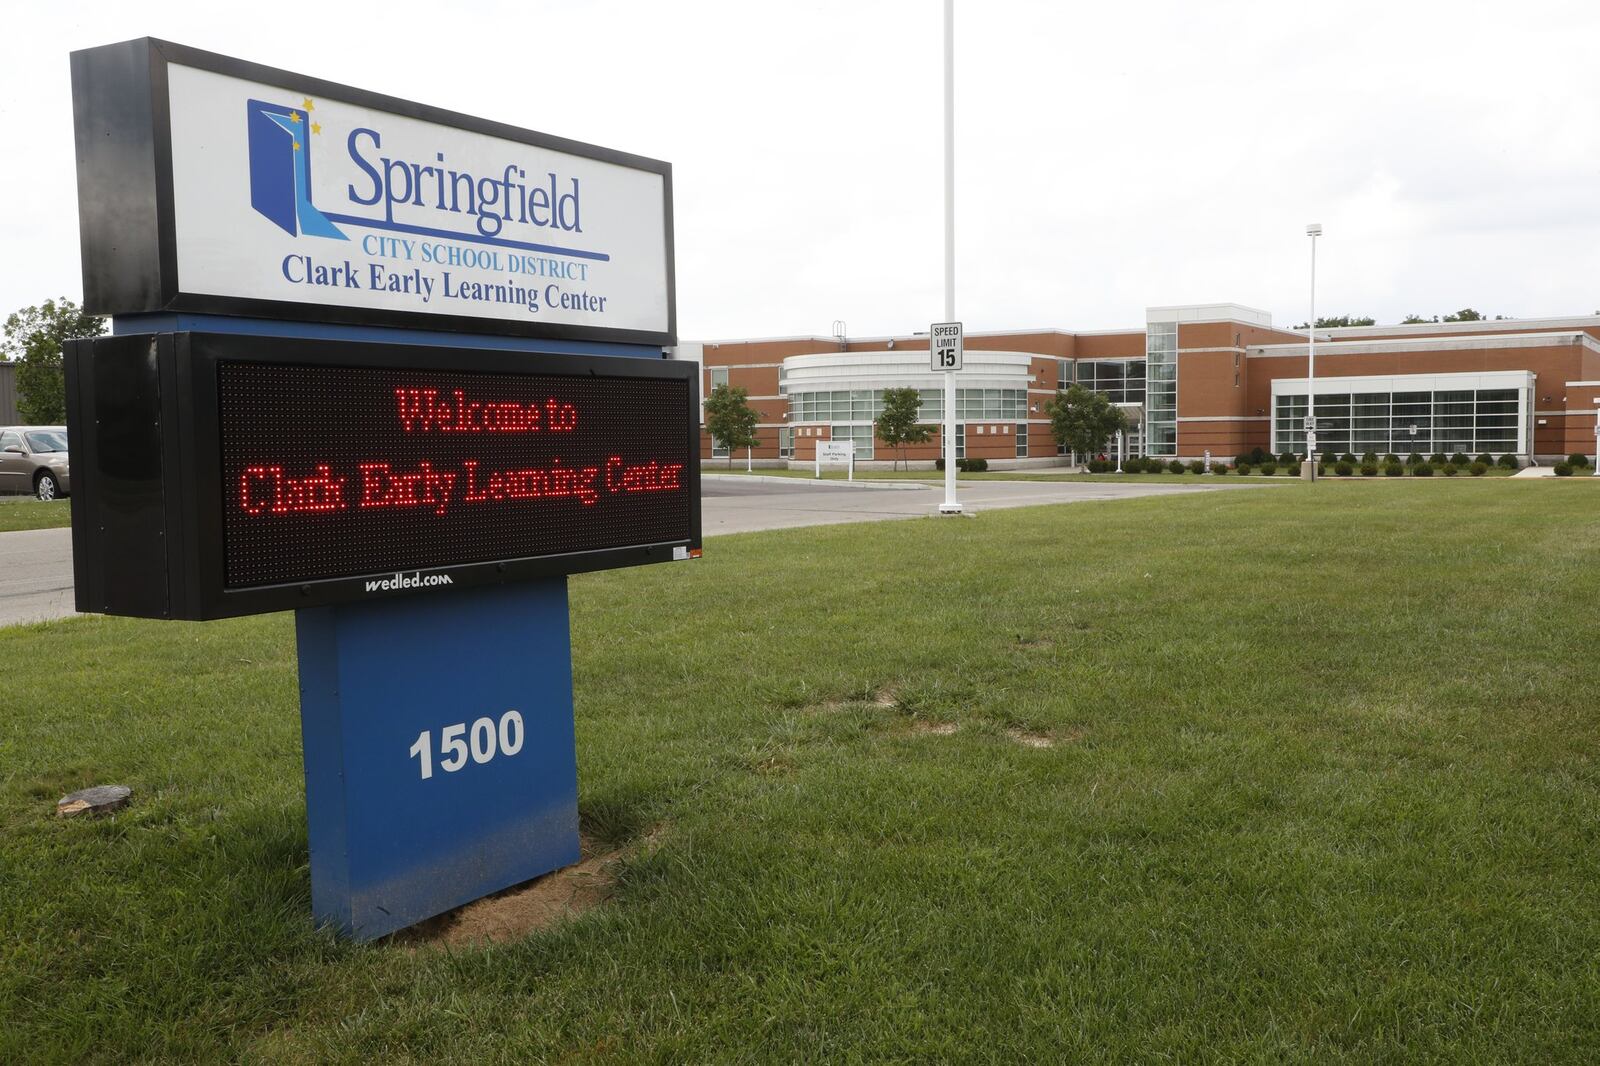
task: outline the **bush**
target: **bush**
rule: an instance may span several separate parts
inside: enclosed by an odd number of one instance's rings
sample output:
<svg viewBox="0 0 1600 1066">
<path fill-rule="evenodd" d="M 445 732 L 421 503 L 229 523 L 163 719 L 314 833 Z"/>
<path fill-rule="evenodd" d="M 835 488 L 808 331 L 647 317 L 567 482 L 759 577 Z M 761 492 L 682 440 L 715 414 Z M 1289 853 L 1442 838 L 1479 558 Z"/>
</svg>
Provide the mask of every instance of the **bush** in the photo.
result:
<svg viewBox="0 0 1600 1066">
<path fill-rule="evenodd" d="M 1268 460 L 1268 454 L 1259 446 L 1252 449 L 1250 453 L 1249 462 L 1254 466 L 1259 466 Z"/>
<path fill-rule="evenodd" d="M 1228 468 L 1226 464 L 1219 461 L 1214 461 L 1210 472 L 1215 475 L 1222 475 L 1228 473 Z"/>
<path fill-rule="evenodd" d="M 1459 468 L 1455 463 L 1447 463 L 1442 469 L 1443 475 L 1447 477 L 1453 477 L 1457 476 Z"/>
<path fill-rule="evenodd" d="M 1334 465 L 1341 460 L 1341 457 L 1332 451 L 1324 453 L 1322 461 L 1326 465 Z"/>
<path fill-rule="evenodd" d="M 1362 457 L 1361 462 L 1365 464 L 1372 464 L 1376 465 L 1378 461 L 1378 457 L 1376 453 L 1371 451 L 1366 451 Z"/>
<path fill-rule="evenodd" d="M 1555 476 L 1562 477 L 1570 477 L 1573 473 L 1573 466 L 1567 462 L 1557 462 L 1553 469 Z"/>
<path fill-rule="evenodd" d="M 1473 477 L 1480 477 L 1485 476 L 1490 465 L 1481 461 L 1474 461 L 1470 468 L 1470 472 Z"/>
<path fill-rule="evenodd" d="M 1423 456 L 1417 452 L 1410 452 L 1405 461 L 1406 465 L 1411 466 L 1415 466 L 1424 461 Z"/>
<path fill-rule="evenodd" d="M 1383 474 L 1387 477 L 1399 477 L 1404 475 L 1405 469 L 1399 462 L 1387 463 L 1383 468 Z"/>
<path fill-rule="evenodd" d="M 1352 463 L 1340 460 L 1334 468 L 1336 474 L 1341 477 L 1350 477 L 1353 473 L 1354 469 Z"/>
<path fill-rule="evenodd" d="M 1466 467 L 1470 461 L 1464 453 L 1458 451 L 1450 458 L 1450 463 L 1458 467 Z"/>
<path fill-rule="evenodd" d="M 1379 469 L 1376 463 L 1366 463 L 1364 462 L 1360 468 L 1361 475 L 1364 477 L 1373 477 L 1377 476 Z"/>
<path fill-rule="evenodd" d="M 1481 463 L 1487 467 L 1493 465 L 1493 459 L 1489 453 L 1480 453 L 1474 460 L 1475 463 Z"/>
<path fill-rule="evenodd" d="M 1515 453 L 1506 453 L 1499 456 L 1498 465 L 1507 469 L 1517 469 L 1519 465 Z"/>
<path fill-rule="evenodd" d="M 1444 454 L 1437 452 L 1428 457 L 1428 462 L 1435 466 L 1443 466 L 1448 460 Z"/>
<path fill-rule="evenodd" d="M 1353 453 L 1347 452 L 1340 456 L 1338 461 L 1350 464 L 1354 466 L 1358 461 L 1356 457 Z"/>
<path fill-rule="evenodd" d="M 1232 463 L 1236 467 L 1249 464 L 1251 459 L 1248 453 L 1241 453 L 1236 455 Z"/>
<path fill-rule="evenodd" d="M 1199 475 L 1205 473 L 1205 463 L 1201 460 L 1192 460 L 1187 467 L 1188 471 L 1193 474 Z"/>
<path fill-rule="evenodd" d="M 986 458 L 973 458 L 971 459 L 957 459 L 957 471 L 974 472 L 982 472 L 988 470 Z"/>
<path fill-rule="evenodd" d="M 1248 475 L 1252 472 L 1252 468 L 1250 462 L 1243 462 L 1236 464 L 1237 473 L 1241 475 Z"/>
<path fill-rule="evenodd" d="M 1144 472 L 1150 474 L 1158 474 L 1168 472 L 1168 464 L 1159 458 L 1146 458 Z"/>
<path fill-rule="evenodd" d="M 1421 477 L 1431 477 L 1434 472 L 1433 466 L 1428 462 L 1421 462 L 1414 467 L 1413 472 L 1414 476 Z"/>
<path fill-rule="evenodd" d="M 1296 453 L 1289 451 L 1284 451 L 1278 458 L 1278 462 L 1286 468 L 1291 468 L 1297 464 L 1298 460 Z"/>
<path fill-rule="evenodd" d="M 1182 474 L 1185 470 L 1185 466 L 1180 460 L 1174 459 L 1167 463 L 1167 468 L 1170 473 L 1177 474 Z"/>
<path fill-rule="evenodd" d="M 1276 463 L 1271 462 L 1267 462 L 1262 464 L 1259 471 L 1262 476 L 1275 476 L 1277 469 Z"/>
<path fill-rule="evenodd" d="M 1400 462 L 1399 458 L 1396 454 L 1391 452 L 1384 456 L 1382 462 L 1387 465 L 1397 464 Z"/>
<path fill-rule="evenodd" d="M 1567 457 L 1567 463 L 1575 468 L 1587 468 L 1589 464 L 1587 455 L 1580 453 L 1573 453 Z"/>
</svg>

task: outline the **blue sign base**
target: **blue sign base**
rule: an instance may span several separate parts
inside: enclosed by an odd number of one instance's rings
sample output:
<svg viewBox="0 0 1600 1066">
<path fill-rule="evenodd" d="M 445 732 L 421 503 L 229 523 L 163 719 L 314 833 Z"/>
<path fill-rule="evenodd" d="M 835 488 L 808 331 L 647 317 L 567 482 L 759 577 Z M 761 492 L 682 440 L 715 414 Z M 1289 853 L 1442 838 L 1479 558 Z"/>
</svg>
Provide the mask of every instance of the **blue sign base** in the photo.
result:
<svg viewBox="0 0 1600 1066">
<path fill-rule="evenodd" d="M 505 586 L 297 611 L 296 619 L 313 907 L 315 920 L 359 941 L 374 939 L 490 893 L 579 861 L 577 785 L 568 610 L 565 577 Z"/>
</svg>

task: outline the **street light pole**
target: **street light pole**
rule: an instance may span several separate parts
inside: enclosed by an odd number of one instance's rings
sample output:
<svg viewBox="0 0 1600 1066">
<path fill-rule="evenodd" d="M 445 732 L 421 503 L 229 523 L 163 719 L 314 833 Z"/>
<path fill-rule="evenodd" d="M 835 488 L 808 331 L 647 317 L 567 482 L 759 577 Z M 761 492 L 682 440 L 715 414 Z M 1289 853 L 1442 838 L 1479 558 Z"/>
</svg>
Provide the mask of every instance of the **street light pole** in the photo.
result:
<svg viewBox="0 0 1600 1066">
<path fill-rule="evenodd" d="M 954 164 L 954 0 L 944 0 L 943 10 L 944 30 L 944 322 L 955 322 L 955 264 Z M 944 412 L 945 500 L 939 509 L 942 514 L 960 514 L 962 509 L 957 496 L 956 441 L 956 371 L 946 371 L 944 375 Z"/>
<path fill-rule="evenodd" d="M 1321 223 L 1307 224 L 1306 231 L 1311 243 L 1310 288 L 1310 314 L 1308 334 L 1308 405 L 1305 426 L 1305 458 L 1302 475 L 1306 480 L 1316 480 L 1316 451 L 1315 404 L 1316 390 L 1315 367 L 1316 317 L 1315 313 L 1316 255 L 1316 241 L 1323 231 Z"/>
</svg>

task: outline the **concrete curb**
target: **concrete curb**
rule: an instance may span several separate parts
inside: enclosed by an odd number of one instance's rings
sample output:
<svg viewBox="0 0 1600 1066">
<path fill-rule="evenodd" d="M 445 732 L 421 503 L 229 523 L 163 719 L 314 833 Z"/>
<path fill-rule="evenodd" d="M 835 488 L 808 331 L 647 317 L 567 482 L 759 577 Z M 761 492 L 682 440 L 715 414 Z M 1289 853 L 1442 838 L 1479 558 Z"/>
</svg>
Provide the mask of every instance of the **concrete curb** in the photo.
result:
<svg viewBox="0 0 1600 1066">
<path fill-rule="evenodd" d="M 749 474 L 715 474 L 702 471 L 701 479 L 732 482 L 749 482 L 808 486 L 818 488 L 825 488 L 915 490 L 931 487 L 929 483 L 912 481 L 885 479 L 864 479 L 860 481 L 847 481 Z"/>
</svg>

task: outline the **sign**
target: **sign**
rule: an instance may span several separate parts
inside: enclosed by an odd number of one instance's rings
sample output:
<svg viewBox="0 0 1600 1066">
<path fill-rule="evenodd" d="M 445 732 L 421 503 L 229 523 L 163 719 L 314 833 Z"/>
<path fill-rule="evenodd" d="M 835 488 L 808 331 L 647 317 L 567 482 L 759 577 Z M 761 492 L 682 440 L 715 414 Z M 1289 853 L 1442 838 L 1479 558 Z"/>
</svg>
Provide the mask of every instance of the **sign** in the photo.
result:
<svg viewBox="0 0 1600 1066">
<path fill-rule="evenodd" d="M 86 311 L 102 314 L 194 312 L 660 344 L 675 343 L 670 165 L 155 40 L 143 39 L 72 54 Z"/>
<path fill-rule="evenodd" d="M 74 489 L 85 520 L 73 525 L 78 610 L 152 617 L 215 618 L 669 560 L 699 554 L 700 532 L 694 363 L 604 356 L 539 356 L 487 350 L 180 333 L 73 342 L 67 363 L 75 454 Z"/>
<path fill-rule="evenodd" d="M 829 440 L 817 442 L 817 458 L 818 462 L 841 463 L 847 463 L 852 461 L 854 457 L 854 442 L 850 440 Z"/>
<path fill-rule="evenodd" d="M 930 328 L 930 370 L 937 372 L 961 371 L 963 362 L 963 349 L 964 335 L 962 322 L 951 322 L 949 323 L 933 323 Z"/>
<path fill-rule="evenodd" d="M 1315 432 L 1317 428 L 1315 416 L 1309 416 L 1304 419 L 1304 429 L 1308 432 Z"/>
</svg>

